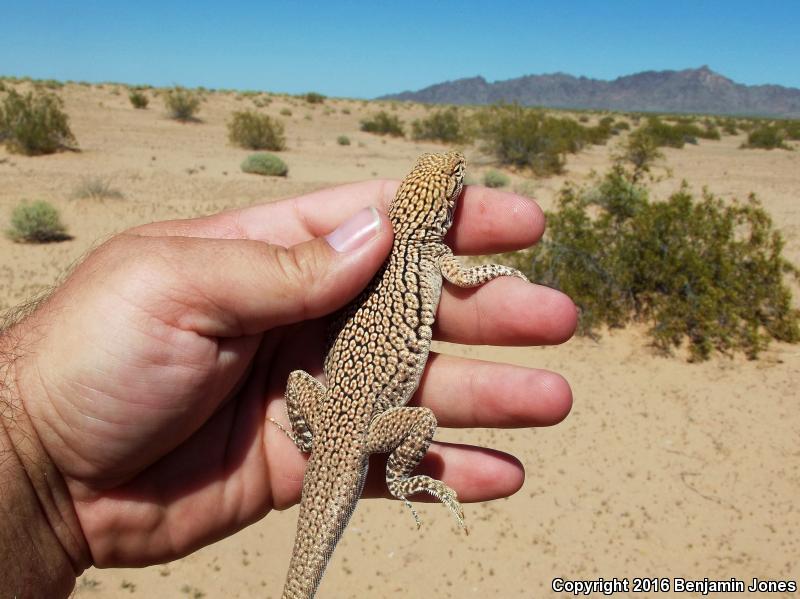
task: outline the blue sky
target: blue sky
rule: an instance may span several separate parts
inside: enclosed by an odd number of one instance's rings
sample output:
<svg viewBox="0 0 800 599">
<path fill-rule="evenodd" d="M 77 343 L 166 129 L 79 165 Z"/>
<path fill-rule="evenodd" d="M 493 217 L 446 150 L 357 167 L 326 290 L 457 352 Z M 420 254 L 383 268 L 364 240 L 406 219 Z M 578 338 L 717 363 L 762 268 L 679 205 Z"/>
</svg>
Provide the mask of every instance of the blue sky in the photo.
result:
<svg viewBox="0 0 800 599">
<path fill-rule="evenodd" d="M 606 79 L 643 70 L 678 69 L 706 65 L 738 82 L 751 84 L 774 83 L 800 88 L 800 0 L 673 0 L 659 3 L 644 0 L 539 2 L 420 0 L 385 2 L 235 2 L 144 0 L 136 2 L 43 0 L 34 2 L 1 0 L 0 74 L 46 78 L 266 90 L 295 93 L 313 90 L 333 96 L 370 97 L 479 74 L 491 80 L 558 71 Z"/>
</svg>

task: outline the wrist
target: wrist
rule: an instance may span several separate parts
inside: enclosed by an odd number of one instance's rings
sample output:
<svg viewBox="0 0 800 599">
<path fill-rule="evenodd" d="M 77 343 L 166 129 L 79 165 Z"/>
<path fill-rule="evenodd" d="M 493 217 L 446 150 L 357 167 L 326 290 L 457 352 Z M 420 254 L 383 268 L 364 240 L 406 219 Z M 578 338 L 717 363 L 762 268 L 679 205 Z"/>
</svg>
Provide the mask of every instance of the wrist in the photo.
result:
<svg viewBox="0 0 800 599">
<path fill-rule="evenodd" d="M 32 422 L 25 409 L 17 382 L 17 343 L 12 342 L 15 330 L 0 333 L 0 515 L 0 561 L 3 565 L 4 576 L 0 578 L 0 596 L 66 596 L 74 586 L 75 579 L 90 563 L 89 552 L 65 482 L 40 442 Z"/>
</svg>

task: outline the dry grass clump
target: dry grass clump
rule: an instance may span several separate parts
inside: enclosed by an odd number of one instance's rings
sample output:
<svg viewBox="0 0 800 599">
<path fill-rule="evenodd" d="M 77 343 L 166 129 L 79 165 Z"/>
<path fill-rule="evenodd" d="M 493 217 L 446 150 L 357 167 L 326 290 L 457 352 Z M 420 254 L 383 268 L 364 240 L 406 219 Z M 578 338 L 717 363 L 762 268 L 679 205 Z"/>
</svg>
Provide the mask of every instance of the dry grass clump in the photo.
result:
<svg viewBox="0 0 800 599">
<path fill-rule="evenodd" d="M 119 199 L 123 198 L 123 193 L 112 186 L 110 179 L 97 176 L 83 177 L 80 182 L 73 192 L 72 197 L 78 199 Z"/>
</svg>

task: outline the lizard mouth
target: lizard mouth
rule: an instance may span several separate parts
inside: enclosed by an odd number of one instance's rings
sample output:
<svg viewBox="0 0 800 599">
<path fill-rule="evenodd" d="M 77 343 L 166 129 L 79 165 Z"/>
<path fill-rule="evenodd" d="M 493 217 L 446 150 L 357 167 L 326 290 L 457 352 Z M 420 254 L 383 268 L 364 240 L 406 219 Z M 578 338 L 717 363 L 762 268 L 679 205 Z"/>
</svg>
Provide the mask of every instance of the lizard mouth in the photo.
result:
<svg viewBox="0 0 800 599">
<path fill-rule="evenodd" d="M 457 207 L 458 200 L 462 192 L 463 188 L 462 183 L 458 183 L 456 188 L 453 193 L 451 200 L 448 206 L 446 219 L 445 224 L 445 228 L 449 229 L 452 224 L 454 219 L 454 215 Z"/>
</svg>

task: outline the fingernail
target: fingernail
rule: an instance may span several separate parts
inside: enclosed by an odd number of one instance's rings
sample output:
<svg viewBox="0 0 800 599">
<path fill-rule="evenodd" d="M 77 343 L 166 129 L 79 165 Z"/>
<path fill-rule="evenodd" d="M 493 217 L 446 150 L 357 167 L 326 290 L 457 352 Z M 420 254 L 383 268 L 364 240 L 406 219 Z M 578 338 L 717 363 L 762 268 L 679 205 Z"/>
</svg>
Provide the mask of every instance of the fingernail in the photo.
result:
<svg viewBox="0 0 800 599">
<path fill-rule="evenodd" d="M 378 234 L 381 227 L 381 220 L 377 210 L 373 206 L 363 209 L 352 216 L 332 232 L 325 236 L 326 241 L 338 252 L 347 252 L 359 248 Z"/>
</svg>

